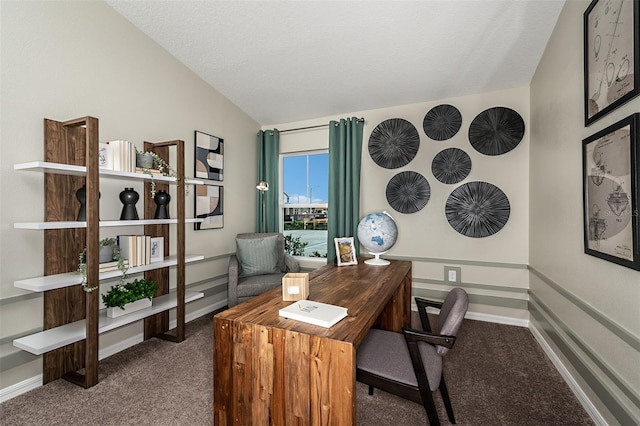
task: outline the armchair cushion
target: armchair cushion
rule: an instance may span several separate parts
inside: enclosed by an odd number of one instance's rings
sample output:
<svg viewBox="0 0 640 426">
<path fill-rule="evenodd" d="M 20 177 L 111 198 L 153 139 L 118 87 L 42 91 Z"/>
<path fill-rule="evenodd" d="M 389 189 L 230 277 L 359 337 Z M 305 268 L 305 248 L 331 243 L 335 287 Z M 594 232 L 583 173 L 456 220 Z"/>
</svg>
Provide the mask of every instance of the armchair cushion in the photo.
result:
<svg viewBox="0 0 640 426">
<path fill-rule="evenodd" d="M 243 277 L 258 275 L 280 273 L 278 250 L 278 235 L 259 238 L 248 239 L 236 238 L 237 256 L 240 261 L 240 276 Z"/>
</svg>

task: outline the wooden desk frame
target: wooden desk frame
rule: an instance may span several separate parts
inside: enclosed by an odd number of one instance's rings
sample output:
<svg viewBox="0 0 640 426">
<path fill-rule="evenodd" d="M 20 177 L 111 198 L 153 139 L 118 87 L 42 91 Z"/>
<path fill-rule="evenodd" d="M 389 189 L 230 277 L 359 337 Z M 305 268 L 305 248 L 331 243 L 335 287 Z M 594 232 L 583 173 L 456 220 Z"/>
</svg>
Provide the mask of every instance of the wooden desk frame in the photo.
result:
<svg viewBox="0 0 640 426">
<path fill-rule="evenodd" d="M 399 332 L 406 326 L 410 326 L 411 261 L 393 261 L 387 266 L 365 265 L 360 258 L 358 265 L 340 267 L 329 265 L 310 273 L 310 300 L 348 307 L 348 317 L 328 329 L 280 317 L 277 311 L 293 302 L 282 301 L 282 293 L 279 287 L 214 316 L 214 425 L 351 425 L 356 423 L 355 379 L 356 365 L 356 349 L 372 326 Z"/>
</svg>

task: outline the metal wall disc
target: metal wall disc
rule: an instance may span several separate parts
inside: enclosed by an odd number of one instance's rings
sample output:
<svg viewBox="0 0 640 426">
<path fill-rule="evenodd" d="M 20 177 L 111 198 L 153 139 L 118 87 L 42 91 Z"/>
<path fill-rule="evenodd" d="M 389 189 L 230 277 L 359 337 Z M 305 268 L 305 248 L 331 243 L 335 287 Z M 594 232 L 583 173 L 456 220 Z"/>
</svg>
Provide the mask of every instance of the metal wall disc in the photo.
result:
<svg viewBox="0 0 640 426">
<path fill-rule="evenodd" d="M 510 214 L 510 203 L 505 193 L 496 186 L 486 182 L 470 182 L 455 189 L 449 196 L 445 206 L 445 213 L 448 222 L 456 231 L 463 235 L 474 238 L 481 238 L 490 236 L 501 230 L 508 221 Z"/>
<path fill-rule="evenodd" d="M 472 164 L 471 159 L 465 151 L 457 148 L 448 148 L 438 153 L 434 158 L 431 166 L 433 175 L 442 183 L 453 184 L 460 182 L 466 178 L 470 173 Z"/>
<path fill-rule="evenodd" d="M 414 213 L 422 209 L 428 203 L 430 196 L 430 186 L 426 178 L 417 172 L 405 171 L 397 174 L 391 178 L 386 187 L 386 198 L 392 208 L 401 213 Z"/>
<path fill-rule="evenodd" d="M 414 125 L 406 120 L 399 118 L 392 118 L 384 121 L 377 125 L 369 137 L 368 148 L 371 157 L 375 163 L 382 167 L 389 169 L 395 169 L 407 165 L 416 155 L 418 151 L 420 141 L 418 132 Z"/>
<path fill-rule="evenodd" d="M 462 118 L 458 109 L 452 105 L 444 104 L 435 107 L 428 111 L 423 120 L 423 128 L 427 136 L 434 140 L 441 141 L 449 139 L 455 135 L 460 129 L 462 122 Z"/>
<path fill-rule="evenodd" d="M 469 132 L 469 140 L 472 146 L 479 152 L 483 154 L 492 156 L 504 154 L 515 148 L 521 141 L 524 135 L 525 127 L 522 117 L 515 111 L 509 108 L 503 107 L 495 107 L 486 110 L 477 115 L 470 125 Z"/>
</svg>

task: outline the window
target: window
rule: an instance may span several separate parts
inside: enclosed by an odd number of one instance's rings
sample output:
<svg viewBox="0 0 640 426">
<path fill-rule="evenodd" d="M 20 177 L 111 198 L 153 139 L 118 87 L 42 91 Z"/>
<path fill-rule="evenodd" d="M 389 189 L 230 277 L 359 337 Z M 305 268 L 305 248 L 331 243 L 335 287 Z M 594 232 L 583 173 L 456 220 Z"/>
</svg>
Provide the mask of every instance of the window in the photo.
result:
<svg viewBox="0 0 640 426">
<path fill-rule="evenodd" d="M 281 155 L 281 174 L 283 191 L 281 202 L 281 228 L 286 239 L 289 252 L 295 255 L 314 257 L 326 257 L 327 253 L 328 199 L 328 179 L 329 161 L 328 150 Z"/>
</svg>

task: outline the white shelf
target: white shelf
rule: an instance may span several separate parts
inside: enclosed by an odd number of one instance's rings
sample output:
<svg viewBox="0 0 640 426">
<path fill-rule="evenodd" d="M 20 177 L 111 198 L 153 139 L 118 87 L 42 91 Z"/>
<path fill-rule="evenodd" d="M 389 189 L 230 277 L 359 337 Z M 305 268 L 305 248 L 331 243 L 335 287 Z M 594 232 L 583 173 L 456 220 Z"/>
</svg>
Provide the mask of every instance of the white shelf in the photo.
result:
<svg viewBox="0 0 640 426">
<path fill-rule="evenodd" d="M 26 222 L 14 223 L 14 228 L 19 229 L 44 230 L 51 229 L 85 228 L 86 228 L 86 221 L 55 221 L 53 222 Z M 177 219 L 141 219 L 139 220 L 99 221 L 99 227 L 120 227 L 125 226 L 148 225 L 176 224 L 178 223 Z M 204 218 L 187 218 L 184 223 L 190 223 L 203 222 Z"/>
<path fill-rule="evenodd" d="M 22 170 L 58 174 L 84 176 L 86 175 L 86 166 L 81 166 L 49 162 L 35 161 L 26 163 L 14 164 L 14 170 Z M 100 168 L 99 173 L 101 177 L 105 177 L 117 179 L 126 179 L 151 180 L 151 176 L 145 173 L 127 172 Z M 153 174 L 153 179 L 157 182 L 161 182 L 176 183 L 176 178 L 157 174 Z M 205 181 L 196 179 L 186 179 L 184 183 L 195 185 L 203 185 Z"/>
<path fill-rule="evenodd" d="M 82 340 L 86 338 L 86 329 L 85 320 L 80 320 L 75 322 L 33 334 L 13 341 L 14 346 L 36 355 L 40 355 L 44 353 Z M 116 318 L 108 318 L 106 315 L 106 309 L 101 310 L 99 316 L 99 333 L 103 333 L 173 308 L 177 306 L 177 295 L 174 291 L 170 293 L 153 299 L 153 303 L 151 307 Z M 185 299 L 185 304 L 204 297 L 204 293 L 198 292 L 186 292 Z"/>
<path fill-rule="evenodd" d="M 45 276 L 15 281 L 14 286 L 19 288 L 36 292 L 41 292 L 80 284 L 82 277 L 80 272 L 71 272 L 67 273 Z M 162 262 L 155 262 L 148 265 L 132 267 L 128 268 L 127 274 L 133 274 L 161 268 L 175 266 L 177 263 L 177 256 L 169 256 Z M 120 277 L 120 270 L 101 273 L 99 277 L 100 280 Z M 189 263 L 205 259 L 204 255 L 185 255 L 185 263 Z"/>
</svg>

